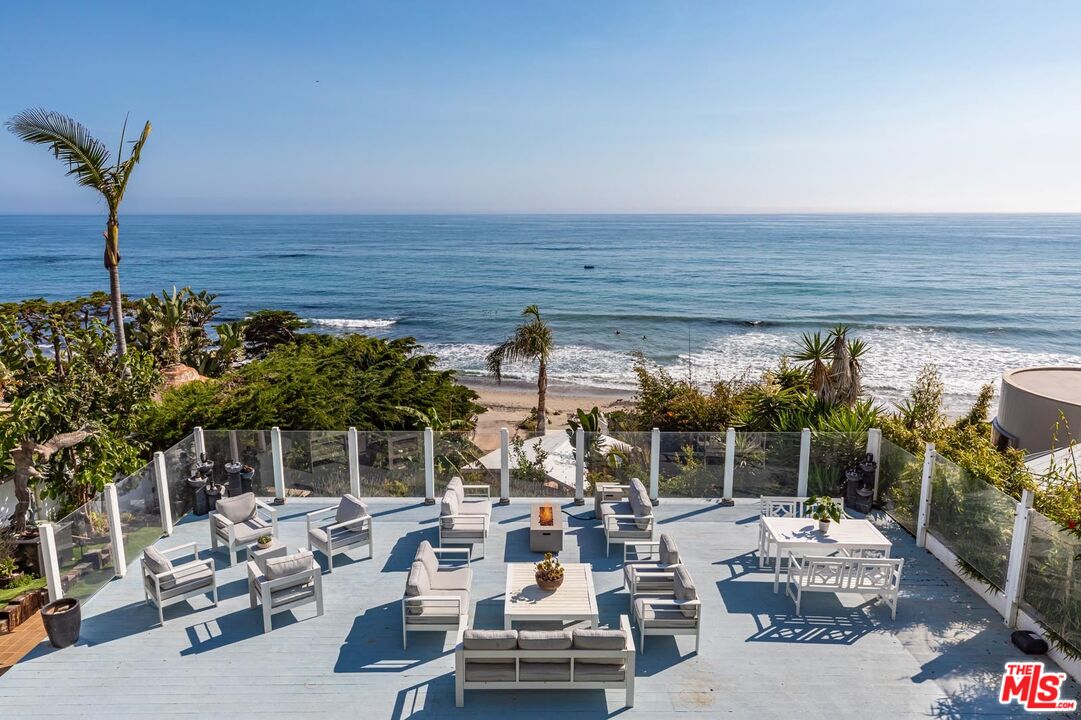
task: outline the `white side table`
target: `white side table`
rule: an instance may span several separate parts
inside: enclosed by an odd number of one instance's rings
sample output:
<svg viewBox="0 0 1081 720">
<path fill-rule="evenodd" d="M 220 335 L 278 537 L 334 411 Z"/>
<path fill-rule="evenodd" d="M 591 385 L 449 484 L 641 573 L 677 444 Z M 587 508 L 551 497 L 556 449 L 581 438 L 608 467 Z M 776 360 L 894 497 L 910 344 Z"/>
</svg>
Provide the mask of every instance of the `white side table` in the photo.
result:
<svg viewBox="0 0 1081 720">
<path fill-rule="evenodd" d="M 265 575 L 266 569 L 266 561 L 273 558 L 284 557 L 288 554 L 287 546 L 276 538 L 275 538 L 269 547 L 262 549 L 256 544 L 250 546 L 248 551 L 250 559 L 255 563 L 261 574 Z"/>
</svg>

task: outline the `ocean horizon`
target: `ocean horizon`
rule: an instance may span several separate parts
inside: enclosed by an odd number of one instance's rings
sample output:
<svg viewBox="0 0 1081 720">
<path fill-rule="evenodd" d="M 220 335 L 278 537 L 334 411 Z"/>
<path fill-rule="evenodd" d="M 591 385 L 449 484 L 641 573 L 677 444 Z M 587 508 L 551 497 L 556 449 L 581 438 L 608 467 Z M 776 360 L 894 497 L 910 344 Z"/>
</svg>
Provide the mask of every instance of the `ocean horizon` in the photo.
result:
<svg viewBox="0 0 1081 720">
<path fill-rule="evenodd" d="M 512 330 L 523 307 L 536 302 L 554 329 L 558 347 L 550 373 L 555 382 L 610 388 L 633 388 L 633 355 L 639 353 L 675 374 L 699 382 L 759 374 L 798 348 L 799 335 L 844 322 L 871 345 L 864 369 L 868 391 L 886 403 L 904 394 L 925 362 L 939 365 L 951 409 L 963 407 L 986 382 L 997 382 L 1003 370 L 1032 364 L 1081 364 L 1081 215 L 893 214 L 567 215 L 126 215 L 121 218 L 121 287 L 133 298 L 184 284 L 217 293 L 224 321 L 261 308 L 292 309 L 319 331 L 417 338 L 446 366 L 468 375 L 483 374 L 485 354 Z M 108 288 L 101 257 L 103 217 L 82 215 L 0 215 L 0 240 L 7 254 L 0 303 L 40 296 L 54 301 Z M 529 378 L 529 368 L 510 368 L 509 377 Z"/>
</svg>

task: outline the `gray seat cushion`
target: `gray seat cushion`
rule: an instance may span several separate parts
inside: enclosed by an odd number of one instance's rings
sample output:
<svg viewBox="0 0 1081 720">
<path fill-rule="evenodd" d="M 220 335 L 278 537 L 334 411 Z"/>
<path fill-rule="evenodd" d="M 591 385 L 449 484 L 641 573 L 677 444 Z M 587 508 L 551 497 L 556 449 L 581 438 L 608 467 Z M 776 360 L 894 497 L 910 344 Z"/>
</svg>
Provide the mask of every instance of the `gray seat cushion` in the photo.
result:
<svg viewBox="0 0 1081 720">
<path fill-rule="evenodd" d="M 269 581 L 291 576 L 312 569 L 314 562 L 311 550 L 301 550 L 287 556 L 267 559 L 265 565 L 265 575 Z"/>
<path fill-rule="evenodd" d="M 465 669 L 465 680 L 473 682 L 515 682 L 515 666 L 514 661 L 499 662 L 493 663 L 474 661 L 467 661 Z"/>
<path fill-rule="evenodd" d="M 144 549 L 143 563 L 152 574 L 159 574 L 171 571 L 174 567 L 172 562 L 166 556 L 153 546 L 149 546 Z"/>
<path fill-rule="evenodd" d="M 172 578 L 162 578 L 161 589 L 161 599 L 163 600 L 182 595 L 204 588 L 209 590 L 214 578 L 213 571 L 203 563 L 192 563 L 174 569 Z M 153 590 L 153 579 L 147 578 L 147 588 Z"/>
<path fill-rule="evenodd" d="M 236 524 L 232 526 L 237 543 L 242 544 L 247 544 L 256 542 L 261 535 L 272 535 L 272 525 L 257 517 Z M 219 526 L 217 529 L 217 533 L 220 538 L 228 540 L 228 530 Z"/>
<path fill-rule="evenodd" d="M 340 548 L 346 548 L 352 545 L 366 543 L 369 537 L 369 531 L 365 530 L 358 531 L 348 528 L 335 528 L 330 534 L 335 549 Z M 312 539 L 322 546 L 327 546 L 327 527 L 314 528 L 308 532 Z"/>
<path fill-rule="evenodd" d="M 459 616 L 459 606 L 462 614 L 468 615 L 470 602 L 470 597 L 468 591 L 438 590 L 433 589 L 423 594 L 427 596 L 437 596 L 450 599 L 456 598 L 460 601 L 456 603 L 445 601 L 423 601 L 406 598 L 406 607 L 409 623 L 414 624 L 454 624 Z"/>
<path fill-rule="evenodd" d="M 433 590 L 469 590 L 472 584 L 473 572 L 470 567 L 462 567 L 460 568 L 444 568 L 437 571 L 434 576 L 430 577 L 430 585 Z"/>
<path fill-rule="evenodd" d="M 518 636 L 518 648 L 525 650 L 566 650 L 571 649 L 573 643 L 572 632 L 568 630 L 551 631 L 539 630 L 522 630 Z"/>
<path fill-rule="evenodd" d="M 625 678 L 625 664 L 607 664 L 583 663 L 579 661 L 575 663 L 574 682 L 622 682 Z"/>
<path fill-rule="evenodd" d="M 460 514 L 460 504 L 456 494 L 452 490 L 448 490 L 444 495 L 441 501 L 440 512 L 440 519 L 441 527 L 445 530 L 449 530 L 454 528 L 454 522 L 451 516 L 455 516 Z"/>
<path fill-rule="evenodd" d="M 658 566 L 645 564 L 629 564 L 624 566 L 624 573 L 626 582 L 630 586 L 632 575 L 635 576 L 636 586 L 640 591 L 663 590 L 671 590 L 673 582 L 671 571 L 663 569 Z"/>
<path fill-rule="evenodd" d="M 315 595 L 314 584 L 310 582 L 300 585 L 292 586 L 272 591 L 271 594 L 271 607 L 273 608 L 304 600 L 314 599 Z"/>
<path fill-rule="evenodd" d="M 547 681 L 570 682 L 570 664 L 569 660 L 550 662 L 541 662 L 536 659 L 530 660 L 520 660 L 519 665 L 519 680 L 524 681 L 540 682 Z"/>
<path fill-rule="evenodd" d="M 477 501 L 469 501 L 459 502 L 459 512 L 463 515 L 491 517 L 492 506 L 487 500 L 482 498 Z"/>
<path fill-rule="evenodd" d="M 681 563 L 679 552 L 675 541 L 666 533 L 662 533 L 660 537 L 659 546 L 659 561 L 662 566 L 669 566 Z"/>
<path fill-rule="evenodd" d="M 215 508 L 218 513 L 234 523 L 241 523 L 254 517 L 256 512 L 256 499 L 254 494 L 249 492 L 230 498 L 224 498 L 217 500 Z"/>
<path fill-rule="evenodd" d="M 601 516 L 603 518 L 609 515 L 633 515 L 633 509 L 629 501 L 622 501 L 613 503 L 601 503 Z"/>
<path fill-rule="evenodd" d="M 636 618 L 643 619 L 649 627 L 658 628 L 695 628 L 695 620 L 687 617 L 681 609 L 668 606 L 654 607 L 647 602 L 648 598 L 637 598 L 634 603 L 634 613 Z M 671 599 L 665 599 L 666 603 Z"/>
<path fill-rule="evenodd" d="M 479 524 L 473 524 L 467 525 L 459 523 L 457 529 L 443 530 L 441 534 L 443 539 L 456 540 L 475 540 L 479 542 L 484 532 L 483 527 Z"/>
<path fill-rule="evenodd" d="M 427 594 L 431 590 L 430 577 L 422 561 L 417 560 L 412 563 L 407 577 L 405 595 L 408 596 L 414 596 Z"/>
<path fill-rule="evenodd" d="M 351 521 L 369 514 L 367 506 L 361 500 L 350 494 L 346 494 L 341 499 L 335 517 L 335 522 L 339 523 Z"/>
</svg>

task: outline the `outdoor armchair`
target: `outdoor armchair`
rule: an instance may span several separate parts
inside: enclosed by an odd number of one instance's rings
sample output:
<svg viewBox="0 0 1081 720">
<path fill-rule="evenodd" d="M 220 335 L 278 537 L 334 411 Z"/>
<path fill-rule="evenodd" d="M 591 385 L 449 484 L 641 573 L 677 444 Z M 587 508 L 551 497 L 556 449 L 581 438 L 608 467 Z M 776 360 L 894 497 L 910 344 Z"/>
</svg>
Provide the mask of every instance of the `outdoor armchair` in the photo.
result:
<svg viewBox="0 0 1081 720">
<path fill-rule="evenodd" d="M 257 543 L 260 537 L 266 535 L 277 537 L 277 513 L 275 509 L 257 499 L 254 494 L 249 492 L 234 497 L 221 499 L 216 502 L 216 509 L 209 513 L 212 549 L 216 549 L 222 544 L 228 549 L 230 566 L 234 565 L 239 556 L 239 551 Z"/>
<path fill-rule="evenodd" d="M 183 545 L 160 549 L 150 546 L 144 549 L 141 564 L 146 602 L 153 604 L 158 609 L 159 625 L 164 625 L 163 609 L 165 605 L 210 592 L 215 607 L 218 603 L 216 580 L 212 559 L 198 559 L 198 547 L 196 543 L 188 543 Z M 196 559 L 176 566 L 169 557 L 182 552 L 189 553 Z"/>
<path fill-rule="evenodd" d="M 333 555 L 356 547 L 367 546 L 369 558 L 373 557 L 372 518 L 366 505 L 350 493 L 342 497 L 338 505 L 311 512 L 306 515 L 307 537 L 308 550 L 317 549 L 326 556 L 328 564 L 328 572 L 333 572 Z"/>
<path fill-rule="evenodd" d="M 321 570 L 310 550 L 302 550 L 291 555 L 266 560 L 266 570 L 262 573 L 254 560 L 247 563 L 250 605 L 252 610 L 261 605 L 263 618 L 264 634 L 272 629 L 272 615 L 288 611 L 305 604 L 316 603 L 316 616 L 323 616 L 323 599 L 321 583 Z"/>
</svg>

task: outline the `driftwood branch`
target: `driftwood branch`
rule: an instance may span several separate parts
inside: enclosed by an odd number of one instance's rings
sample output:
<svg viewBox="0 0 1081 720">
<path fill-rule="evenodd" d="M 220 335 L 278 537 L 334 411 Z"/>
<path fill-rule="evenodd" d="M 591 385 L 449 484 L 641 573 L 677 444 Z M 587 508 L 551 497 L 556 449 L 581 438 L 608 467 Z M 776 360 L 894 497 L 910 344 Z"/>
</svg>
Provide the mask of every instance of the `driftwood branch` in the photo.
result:
<svg viewBox="0 0 1081 720">
<path fill-rule="evenodd" d="M 12 521 L 12 529 L 17 533 L 24 532 L 26 525 L 26 517 L 30 503 L 29 487 L 32 480 L 44 477 L 36 466 L 37 462 L 48 462 L 57 451 L 77 446 L 95 434 L 91 428 L 85 427 L 75 431 L 58 434 L 43 443 L 38 443 L 32 440 L 25 440 L 10 452 L 15 467 L 14 474 L 14 489 L 17 501 Z"/>
</svg>

